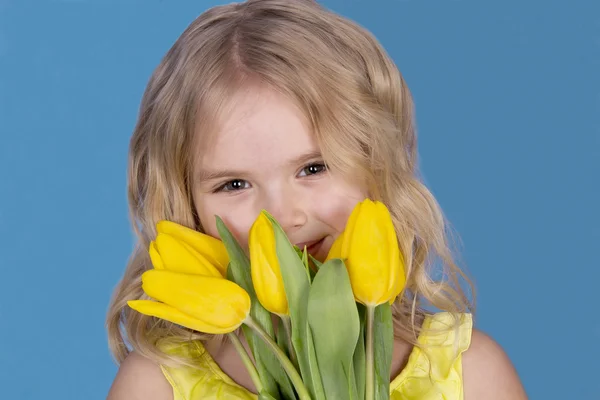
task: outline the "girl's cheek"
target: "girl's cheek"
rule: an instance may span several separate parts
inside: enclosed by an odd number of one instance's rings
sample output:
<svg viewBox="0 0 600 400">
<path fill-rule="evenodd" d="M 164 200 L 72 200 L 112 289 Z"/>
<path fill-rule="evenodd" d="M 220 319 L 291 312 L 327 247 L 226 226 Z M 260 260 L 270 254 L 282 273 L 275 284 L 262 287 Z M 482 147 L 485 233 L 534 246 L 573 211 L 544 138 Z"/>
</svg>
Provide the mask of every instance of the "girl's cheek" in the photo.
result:
<svg viewBox="0 0 600 400">
<path fill-rule="evenodd" d="M 248 232 L 254 220 L 252 213 L 254 212 L 243 204 L 233 204 L 225 199 L 220 199 L 214 196 L 216 198 L 207 199 L 200 204 L 202 210 L 199 214 L 204 231 L 209 235 L 218 238 L 220 237 L 216 225 L 216 216 L 219 216 L 233 235 L 243 248 L 247 247 Z"/>
<path fill-rule="evenodd" d="M 242 216 L 246 218 L 244 219 L 239 218 L 235 215 L 225 215 L 221 217 L 224 222 L 238 242 L 243 249 L 247 248 L 248 237 L 248 233 L 252 224 L 252 223 L 245 220 L 248 219 L 247 216 Z"/>
<path fill-rule="evenodd" d="M 323 206 L 323 212 L 326 213 L 329 224 L 339 232 L 344 230 L 347 220 L 355 206 L 367 196 L 365 191 L 360 188 L 342 184 L 332 185 L 328 193 L 324 198 L 330 199 Z"/>
</svg>

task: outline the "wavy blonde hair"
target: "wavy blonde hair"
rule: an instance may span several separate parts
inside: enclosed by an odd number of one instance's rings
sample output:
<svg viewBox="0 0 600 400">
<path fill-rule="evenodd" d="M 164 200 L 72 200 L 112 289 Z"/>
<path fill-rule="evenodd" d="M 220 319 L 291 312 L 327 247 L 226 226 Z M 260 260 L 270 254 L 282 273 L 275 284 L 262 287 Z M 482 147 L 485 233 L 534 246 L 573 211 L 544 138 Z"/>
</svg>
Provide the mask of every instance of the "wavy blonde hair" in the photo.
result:
<svg viewBox="0 0 600 400">
<path fill-rule="evenodd" d="M 422 183 L 418 173 L 416 132 L 412 97 L 400 72 L 375 38 L 365 29 L 309 0 L 252 0 L 212 8 L 199 16 L 183 33 L 164 57 L 150 79 L 142 99 L 137 123 L 131 139 L 128 172 L 128 196 L 131 220 L 138 240 L 123 277 L 114 292 L 107 317 L 109 348 L 120 363 L 132 349 L 161 363 L 183 362 L 163 352 L 157 344 L 164 337 L 174 341 L 212 338 L 139 313 L 127 307 L 127 300 L 147 298 L 141 289 L 141 274 L 152 267 L 147 250 L 156 233 L 155 226 L 159 220 L 167 219 L 203 231 L 193 206 L 190 173 L 194 159 L 194 131 L 206 136 L 213 128 L 228 98 L 243 86 L 256 82 L 285 94 L 299 106 L 310 122 L 328 167 L 347 176 L 360 177 L 370 182 L 369 195 L 385 203 L 391 211 L 406 264 L 407 285 L 402 297 L 397 300 L 393 309 L 396 336 L 414 344 L 420 331 L 420 321 L 430 307 L 455 314 L 472 311 L 472 306 L 460 283 L 465 282 L 472 292 L 472 285 L 455 262 L 449 243 L 450 231 L 440 208 L 430 191 Z M 434 264 L 442 264 L 442 278 L 434 279 Z"/>
</svg>

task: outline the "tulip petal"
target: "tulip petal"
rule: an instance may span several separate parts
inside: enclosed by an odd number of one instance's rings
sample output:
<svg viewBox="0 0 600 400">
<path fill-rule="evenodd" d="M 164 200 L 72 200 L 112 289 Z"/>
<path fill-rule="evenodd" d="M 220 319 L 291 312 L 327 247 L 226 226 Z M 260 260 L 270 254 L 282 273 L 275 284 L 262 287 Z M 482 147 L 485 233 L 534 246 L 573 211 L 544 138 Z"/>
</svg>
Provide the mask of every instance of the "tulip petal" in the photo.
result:
<svg viewBox="0 0 600 400">
<path fill-rule="evenodd" d="M 151 259 L 152 265 L 153 265 L 155 269 L 165 269 L 161 258 L 156 246 L 156 244 L 153 240 L 150 244 L 149 249 L 149 254 Z"/>
<path fill-rule="evenodd" d="M 357 299 L 367 305 L 374 305 L 382 296 L 388 285 L 387 261 L 387 241 L 381 231 L 379 221 L 374 213 L 373 201 L 366 200 L 353 212 L 352 223 L 348 231 L 348 237 L 344 244 L 348 256 L 347 265 L 354 292 Z"/>
<path fill-rule="evenodd" d="M 360 203 L 355 206 L 348 219 L 344 232 L 354 232 L 355 228 L 356 221 L 361 211 L 363 205 L 365 201 L 370 201 L 368 199 Z M 351 244 L 348 239 L 343 239 L 340 254 L 341 258 L 347 258 Z"/>
<path fill-rule="evenodd" d="M 265 309 L 273 313 L 281 315 L 286 315 L 289 313 L 288 304 L 278 259 L 276 252 L 276 245 L 273 227 L 267 216 L 262 211 L 251 227 L 248 241 L 250 254 L 252 282 L 258 299 Z"/>
<path fill-rule="evenodd" d="M 180 242 L 181 245 L 186 248 L 187 251 L 191 254 L 198 260 L 199 260 L 202 267 L 206 269 L 211 275 L 207 275 L 206 273 L 200 273 L 200 275 L 210 276 L 221 277 L 226 277 L 221 271 L 218 266 L 210 262 L 205 256 L 200 253 L 193 247 L 184 242 Z"/>
<path fill-rule="evenodd" d="M 344 239 L 344 233 L 342 232 L 336 239 L 332 245 L 327 256 L 326 261 L 336 258 L 342 258 L 341 256 L 343 243 Z"/>
<path fill-rule="evenodd" d="M 171 306 L 195 319 L 201 320 L 219 329 L 228 329 L 239 326 L 246 318 L 250 310 L 251 302 L 248 293 L 235 283 L 222 278 L 188 274 L 164 270 L 149 270 L 142 275 L 142 288 L 147 295 L 161 302 Z"/>
<path fill-rule="evenodd" d="M 222 241 L 211 236 L 186 227 L 182 225 L 169 221 L 164 220 L 157 223 L 157 231 L 160 233 L 165 233 L 172 236 L 194 248 L 197 252 L 201 254 L 213 265 L 220 271 L 222 276 L 226 276 L 229 259 L 226 249 Z"/>
<path fill-rule="evenodd" d="M 388 290 L 385 296 L 394 300 L 404 287 L 405 283 L 404 263 L 402 255 L 400 252 L 399 245 L 395 229 L 391 215 L 389 211 L 383 203 L 375 202 L 376 208 L 375 212 L 383 218 L 384 227 L 387 231 L 386 237 L 389 251 L 388 258 L 389 265 L 388 270 L 389 274 L 388 279 Z"/>
<path fill-rule="evenodd" d="M 401 293 L 405 286 L 406 282 L 404 257 L 400 250 L 395 229 L 390 212 L 383 203 L 376 202 L 378 216 L 379 215 L 383 216 L 387 231 L 388 231 L 386 236 L 388 240 L 389 256 L 390 261 L 389 272 L 388 292 L 385 297 L 391 297 L 391 302 Z"/>
<path fill-rule="evenodd" d="M 223 276 L 218 269 L 209 262 L 206 258 L 201 255 L 192 247 L 170 235 L 165 233 L 159 233 L 156 238 L 155 245 L 162 261 L 164 269 L 177 272 L 195 274 L 207 276 L 211 276 L 223 278 Z"/>
<path fill-rule="evenodd" d="M 393 301 L 403 291 L 406 285 L 406 279 L 404 257 L 403 259 L 402 253 L 399 252 L 398 261 L 395 265 L 392 266 L 391 284 L 389 290 L 389 294 L 393 295 Z"/>
<path fill-rule="evenodd" d="M 193 330 L 206 333 L 217 334 L 228 333 L 238 328 L 237 327 L 230 329 L 230 326 L 226 329 L 213 326 L 199 319 L 194 318 L 166 304 L 147 300 L 134 300 L 126 302 L 130 307 L 142 314 L 159 318 L 166 320 Z"/>
</svg>

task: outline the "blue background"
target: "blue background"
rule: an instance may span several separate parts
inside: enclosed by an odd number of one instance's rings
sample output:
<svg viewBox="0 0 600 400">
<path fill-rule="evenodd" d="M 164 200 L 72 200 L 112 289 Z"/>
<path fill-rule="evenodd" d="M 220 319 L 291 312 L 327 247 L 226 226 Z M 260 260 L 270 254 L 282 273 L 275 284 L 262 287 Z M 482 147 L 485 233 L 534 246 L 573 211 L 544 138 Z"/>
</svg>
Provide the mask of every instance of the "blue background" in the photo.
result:
<svg viewBox="0 0 600 400">
<path fill-rule="evenodd" d="M 463 256 L 479 288 L 478 327 L 492 335 L 509 353 L 532 399 L 600 399 L 600 320 L 596 291 L 599 278 L 600 45 L 600 3 L 591 1 L 441 0 L 383 1 L 333 0 L 322 3 L 372 30 L 391 54 L 408 82 L 416 101 L 422 166 L 425 178 L 462 240 Z M 185 27 L 200 13 L 217 1 L 0 1 L 0 399 L 104 399 L 117 369 L 107 351 L 104 319 L 111 292 L 121 275 L 133 243 L 126 207 L 126 152 L 143 89 L 154 67 Z"/>
</svg>

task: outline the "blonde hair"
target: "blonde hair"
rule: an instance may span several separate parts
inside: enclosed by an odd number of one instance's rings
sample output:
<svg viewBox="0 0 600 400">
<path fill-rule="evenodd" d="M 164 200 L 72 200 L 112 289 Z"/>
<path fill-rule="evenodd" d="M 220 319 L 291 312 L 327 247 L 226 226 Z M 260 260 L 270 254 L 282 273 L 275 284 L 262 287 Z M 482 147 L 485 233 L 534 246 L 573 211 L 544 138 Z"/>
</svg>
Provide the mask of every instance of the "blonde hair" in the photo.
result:
<svg viewBox="0 0 600 400">
<path fill-rule="evenodd" d="M 472 311 L 472 305 L 461 287 L 461 279 L 472 289 L 472 285 L 455 263 L 448 241 L 450 231 L 438 203 L 419 178 L 413 103 L 408 87 L 394 63 L 371 34 L 353 22 L 327 10 L 310 0 L 251 0 L 212 8 L 201 15 L 184 31 L 154 71 L 142 98 L 138 121 L 130 142 L 128 193 L 131 220 L 138 240 L 123 277 L 115 290 L 107 316 L 109 347 L 118 363 L 124 359 L 131 348 L 162 363 L 183 362 L 161 351 L 158 342 L 164 338 L 174 341 L 211 338 L 158 319 L 145 316 L 127 307 L 127 300 L 147 298 L 141 288 L 141 274 L 152 267 L 147 250 L 156 233 L 155 226 L 159 220 L 170 220 L 201 231 L 201 226 L 193 206 L 190 173 L 193 162 L 194 131 L 206 135 L 212 131 L 226 100 L 242 86 L 257 82 L 287 95 L 302 109 L 311 124 L 328 167 L 345 175 L 359 176 L 370 182 L 369 195 L 385 203 L 391 211 L 407 267 L 407 285 L 402 297 L 394 305 L 395 336 L 415 344 L 420 330 L 420 321 L 429 306 L 455 314 Z M 443 266 L 443 279 L 433 279 L 436 260 Z"/>
</svg>

